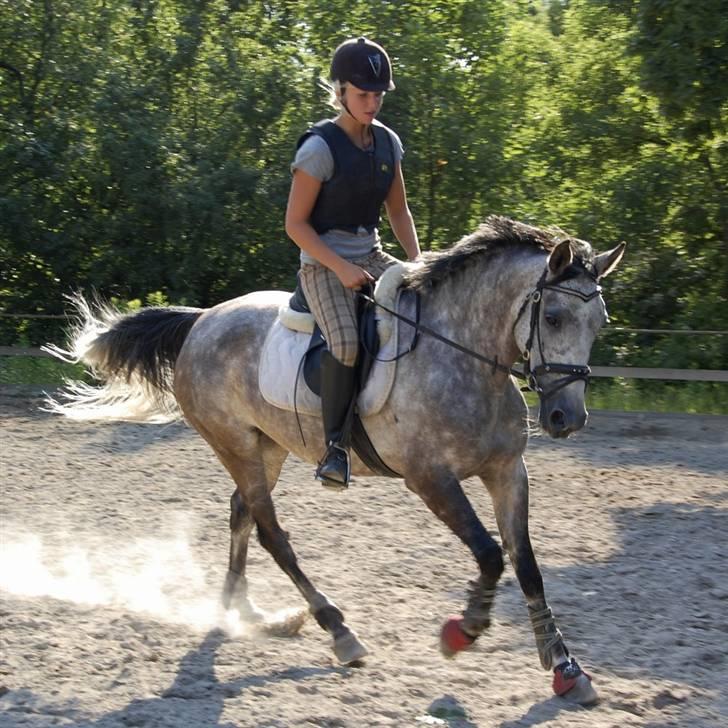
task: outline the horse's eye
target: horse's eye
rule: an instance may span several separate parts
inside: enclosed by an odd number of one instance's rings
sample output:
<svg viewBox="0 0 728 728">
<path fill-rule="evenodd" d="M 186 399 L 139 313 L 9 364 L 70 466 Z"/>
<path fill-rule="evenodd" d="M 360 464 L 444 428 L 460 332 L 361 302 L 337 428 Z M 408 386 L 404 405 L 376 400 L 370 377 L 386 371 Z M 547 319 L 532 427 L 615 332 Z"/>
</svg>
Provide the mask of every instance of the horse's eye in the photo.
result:
<svg viewBox="0 0 728 728">
<path fill-rule="evenodd" d="M 560 328 L 560 320 L 558 316 L 554 314 L 549 313 L 545 313 L 545 319 L 548 325 L 556 329 Z"/>
</svg>

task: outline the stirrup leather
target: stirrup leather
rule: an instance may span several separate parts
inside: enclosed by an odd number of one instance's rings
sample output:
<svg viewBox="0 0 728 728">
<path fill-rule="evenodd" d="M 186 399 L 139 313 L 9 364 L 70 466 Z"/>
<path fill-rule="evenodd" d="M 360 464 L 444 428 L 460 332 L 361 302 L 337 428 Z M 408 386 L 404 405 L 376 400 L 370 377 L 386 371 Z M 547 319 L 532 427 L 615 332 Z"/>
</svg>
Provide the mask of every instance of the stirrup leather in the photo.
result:
<svg viewBox="0 0 728 728">
<path fill-rule="evenodd" d="M 316 471 L 315 477 L 325 485 L 332 487 L 344 488 L 348 487 L 351 475 L 351 462 L 348 450 L 340 444 L 331 442 Z"/>
</svg>

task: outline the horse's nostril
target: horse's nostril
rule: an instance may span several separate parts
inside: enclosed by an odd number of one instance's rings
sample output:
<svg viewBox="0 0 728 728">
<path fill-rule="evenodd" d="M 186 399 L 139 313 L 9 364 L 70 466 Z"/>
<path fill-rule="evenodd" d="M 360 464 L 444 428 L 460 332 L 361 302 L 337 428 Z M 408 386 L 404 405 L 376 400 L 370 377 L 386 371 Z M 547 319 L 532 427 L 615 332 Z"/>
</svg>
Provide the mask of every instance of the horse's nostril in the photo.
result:
<svg viewBox="0 0 728 728">
<path fill-rule="evenodd" d="M 560 429 L 564 427 L 565 423 L 565 418 L 564 414 L 562 410 L 556 409 L 551 412 L 550 417 L 550 422 L 553 427 Z"/>
</svg>

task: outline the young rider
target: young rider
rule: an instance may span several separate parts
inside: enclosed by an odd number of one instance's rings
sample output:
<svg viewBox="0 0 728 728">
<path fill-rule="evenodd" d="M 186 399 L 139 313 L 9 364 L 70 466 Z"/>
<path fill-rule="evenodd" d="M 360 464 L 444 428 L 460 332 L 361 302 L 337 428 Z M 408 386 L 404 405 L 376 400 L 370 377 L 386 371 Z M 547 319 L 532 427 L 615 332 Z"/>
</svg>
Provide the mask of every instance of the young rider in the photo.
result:
<svg viewBox="0 0 728 728">
<path fill-rule="evenodd" d="M 396 259 L 382 251 L 378 228 L 383 203 L 392 229 L 410 261 L 420 254 L 415 226 L 407 202 L 401 166 L 403 149 L 397 134 L 376 120 L 385 92 L 394 88 L 389 57 L 381 46 L 363 37 L 345 41 L 335 50 L 330 69 L 332 104 L 339 112 L 335 119 L 319 121 L 300 138 L 292 167 L 293 175 L 286 215 L 285 231 L 301 250 L 300 280 L 308 305 L 329 345 L 321 360 L 321 393 L 326 452 L 315 475 L 325 484 L 345 488 L 350 478 L 350 461 L 347 446 L 350 405 L 355 394 L 355 367 L 358 345 L 355 291 L 378 278 Z"/>
</svg>

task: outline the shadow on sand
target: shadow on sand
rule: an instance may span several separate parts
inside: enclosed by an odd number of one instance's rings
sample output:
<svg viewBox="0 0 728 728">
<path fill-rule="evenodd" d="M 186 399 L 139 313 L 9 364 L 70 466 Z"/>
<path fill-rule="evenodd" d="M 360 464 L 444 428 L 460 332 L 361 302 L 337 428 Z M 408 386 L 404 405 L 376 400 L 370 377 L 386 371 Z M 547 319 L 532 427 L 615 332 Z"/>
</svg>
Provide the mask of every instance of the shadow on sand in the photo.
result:
<svg viewBox="0 0 728 728">
<path fill-rule="evenodd" d="M 728 684 L 728 658 L 723 647 L 728 626 L 724 613 L 728 597 L 728 554 L 725 536 L 728 531 L 728 490 L 723 498 L 716 498 L 716 507 L 699 507 L 684 503 L 656 503 L 649 506 L 616 509 L 613 515 L 620 533 L 620 549 L 609 558 L 598 563 L 580 563 L 560 568 L 542 568 L 553 610 L 568 643 L 585 668 L 602 670 L 623 679 L 670 681 L 706 694 L 714 692 L 717 685 Z M 707 705 L 659 691 L 656 683 L 656 692 L 641 709 L 671 707 L 671 721 L 679 714 L 677 725 L 706 725 L 703 711 Z M 500 724 L 500 728 L 530 727 L 551 721 L 562 711 L 584 710 L 552 696 L 532 706 L 521 718 Z M 523 617 L 523 600 L 514 579 L 513 586 L 502 591 L 500 603 L 496 600 L 496 616 L 515 623 Z M 708 700 L 715 715 L 728 715 L 728 696 L 716 695 Z M 616 698 L 603 690 L 595 678 L 602 702 L 609 704 Z"/>
<path fill-rule="evenodd" d="M 590 414 L 587 426 L 566 440 L 554 440 L 545 435 L 538 434 L 529 440 L 528 451 L 557 450 L 573 456 L 594 467 L 632 466 L 643 467 L 659 466 L 684 468 L 688 471 L 710 474 L 728 474 L 728 416 L 673 414 L 642 412 L 598 412 Z"/>
<path fill-rule="evenodd" d="M 236 728 L 240 723 L 220 722 L 226 699 L 237 697 L 249 689 L 289 681 L 301 682 L 324 675 L 348 672 L 344 667 L 298 667 L 262 674 L 245 676 L 226 682 L 220 682 L 215 675 L 215 662 L 218 649 L 228 638 L 222 630 L 212 629 L 197 648 L 188 651 L 180 661 L 174 682 L 157 697 L 132 700 L 128 705 L 94 719 L 87 719 L 74 703 L 44 705 L 30 690 L 8 691 L 4 726 L 24 725 L 28 714 L 40 716 L 53 716 L 73 721 L 73 725 L 82 728 L 117 728 L 121 726 L 167 726 L 174 728 L 185 726 Z M 272 727 L 277 724 L 273 721 L 265 724 Z M 18 716 L 18 722 L 13 722 L 12 715 Z"/>
</svg>

